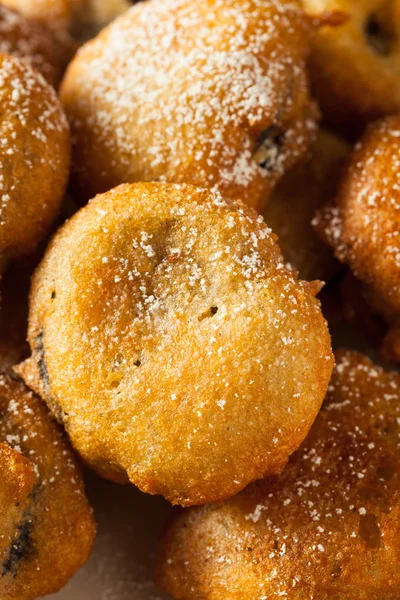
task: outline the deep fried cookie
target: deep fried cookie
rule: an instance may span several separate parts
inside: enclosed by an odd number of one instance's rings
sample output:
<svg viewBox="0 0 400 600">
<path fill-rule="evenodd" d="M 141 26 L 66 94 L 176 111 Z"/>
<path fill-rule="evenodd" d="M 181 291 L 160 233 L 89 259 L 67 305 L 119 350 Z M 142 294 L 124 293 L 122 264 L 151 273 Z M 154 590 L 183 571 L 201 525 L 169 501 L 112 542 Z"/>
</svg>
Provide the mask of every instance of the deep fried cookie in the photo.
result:
<svg viewBox="0 0 400 600">
<path fill-rule="evenodd" d="M 389 331 L 383 345 L 383 349 L 387 357 L 393 360 L 400 360 L 400 164 L 400 117 L 394 116 L 381 121 L 370 127 L 355 148 L 347 169 L 342 179 L 335 202 L 320 211 L 314 221 L 315 226 L 320 234 L 335 250 L 335 254 L 340 261 L 347 263 L 357 278 L 366 285 L 364 292 L 375 311 L 384 318 L 389 326 Z"/>
<path fill-rule="evenodd" d="M 310 36 L 316 26 L 304 14 L 296 0 L 241 0 L 211 0 L 205 3 L 188 0 L 154 0 L 150 3 L 141 2 L 123 15 L 82 48 L 70 65 L 63 83 L 61 96 L 73 133 L 73 181 L 83 200 L 125 182 L 146 181 L 164 181 L 193 184 L 219 191 L 226 197 L 241 198 L 252 207 L 261 208 L 278 179 L 304 153 L 314 137 L 317 110 L 309 95 L 305 67 Z"/>
<path fill-rule="evenodd" d="M 341 131 L 344 136 L 353 136 L 361 133 L 366 124 L 383 116 L 399 112 L 400 107 L 399 58 L 399 28 L 400 4 L 399 0 L 302 0 L 305 11 L 315 15 L 335 11 L 339 11 L 348 17 L 341 26 L 335 27 L 326 26 L 320 28 L 312 42 L 309 63 L 309 67 L 312 89 L 320 105 L 325 121 L 336 130 Z"/>
<path fill-rule="evenodd" d="M 240 202 L 224 201 L 219 195 L 192 186 L 151 183 L 124 185 L 98 197 L 78 213 L 56 234 L 34 276 L 32 286 L 28 336 L 33 356 L 17 369 L 29 385 L 39 393 L 68 431 L 73 444 L 87 462 L 101 474 L 117 481 L 130 480 L 147 493 L 162 494 L 173 503 L 196 504 L 228 497 L 265 473 L 278 473 L 308 432 L 324 397 L 332 369 L 329 333 L 315 296 L 320 284 L 302 282 L 285 268 L 275 238 L 259 216 Z"/>
<path fill-rule="evenodd" d="M 82 477 L 68 444 L 58 426 L 50 416 L 43 402 L 21 383 L 6 375 L 0 375 L 0 585 L 1 600 L 32 600 L 37 597 L 58 591 L 89 556 L 95 535 L 95 527 L 91 511 L 85 497 Z"/>
<path fill-rule="evenodd" d="M 70 143 L 68 126 L 57 96 L 53 88 L 26 62 L 14 57 L 0 54 L 0 99 L 1 107 L 0 138 L 0 275 L 9 261 L 31 253 L 47 233 L 59 210 L 65 189 L 69 171 Z"/>
<path fill-rule="evenodd" d="M 326 129 L 321 129 L 306 161 L 297 165 L 286 174 L 273 192 L 263 214 L 265 221 L 278 237 L 278 242 L 285 260 L 298 271 L 300 277 L 305 280 L 320 279 L 327 282 L 338 269 L 330 248 L 319 240 L 311 224 L 316 210 L 336 193 L 338 179 L 349 152 L 349 146 L 341 139 Z"/>
<path fill-rule="evenodd" d="M 382 370 L 359 353 L 348 351 L 339 353 L 325 403 L 302 447 L 296 452 L 281 475 L 252 484 L 240 494 L 224 503 L 185 510 L 177 514 L 165 533 L 160 556 L 160 579 L 165 589 L 179 600 L 254 600 L 282 598 L 295 600 L 398 600 L 400 585 L 400 375 Z"/>
</svg>

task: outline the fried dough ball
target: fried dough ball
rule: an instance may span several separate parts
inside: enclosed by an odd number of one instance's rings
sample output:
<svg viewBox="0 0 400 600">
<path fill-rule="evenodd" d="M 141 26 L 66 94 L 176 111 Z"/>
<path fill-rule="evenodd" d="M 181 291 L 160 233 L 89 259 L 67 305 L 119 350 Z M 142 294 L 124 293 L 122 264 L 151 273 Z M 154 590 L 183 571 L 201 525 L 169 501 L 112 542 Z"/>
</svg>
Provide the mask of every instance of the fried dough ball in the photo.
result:
<svg viewBox="0 0 400 600">
<path fill-rule="evenodd" d="M 323 408 L 304 443 L 281 475 L 257 482 L 223 504 L 210 505 L 180 512 L 170 524 L 164 536 L 160 558 L 160 578 L 164 588 L 177 599 L 194 600 L 253 600 L 287 598 L 293 600 L 398 600 L 400 585 L 400 378 L 398 374 L 384 371 L 356 352 L 347 351 L 338 354 L 337 363 Z"/>
<path fill-rule="evenodd" d="M 327 130 L 322 128 L 305 162 L 297 165 L 285 175 L 274 191 L 263 213 L 265 221 L 278 237 L 278 242 L 285 260 L 298 271 L 301 278 L 306 280 L 319 279 L 328 281 L 337 270 L 337 264 L 333 258 L 331 249 L 318 239 L 311 223 L 317 209 L 336 193 L 338 176 L 349 153 L 349 147 L 343 140 Z"/>
<path fill-rule="evenodd" d="M 340 130 L 346 135 L 358 135 L 367 123 L 380 117 L 400 111 L 400 85 L 399 74 L 400 62 L 398 37 L 399 33 L 400 2 L 396 0 L 301 0 L 306 11 L 314 15 L 334 11 L 340 11 L 349 17 L 340 27 L 325 26 L 319 29 L 313 41 L 309 63 L 312 89 L 320 105 L 325 121 L 331 126 Z"/>
<path fill-rule="evenodd" d="M 51 32 L 46 28 L 37 23 L 30 21 L 18 13 L 0 5 L 0 52 L 4 54 L 10 54 L 25 59 L 44 76 L 47 81 L 56 87 L 60 84 L 61 79 L 69 58 L 64 49 L 60 48 Z"/>
<path fill-rule="evenodd" d="M 82 478 L 71 451 L 61 431 L 48 413 L 44 403 L 21 383 L 6 375 L 0 375 L 0 597 L 4 600 L 32 600 L 40 596 L 58 591 L 86 560 L 90 554 L 95 534 L 95 527 L 91 510 L 86 500 Z"/>
<path fill-rule="evenodd" d="M 0 98 L 2 113 L 0 129 L 0 274 L 10 259 L 15 259 L 32 252 L 38 243 L 47 233 L 59 210 L 68 177 L 70 152 L 70 142 L 68 126 L 54 89 L 34 70 L 26 62 L 14 57 L 0 54 Z"/>
<path fill-rule="evenodd" d="M 300 281 L 283 266 L 279 249 L 260 216 L 240 202 L 226 202 L 218 194 L 183 184 L 126 184 L 96 198 L 69 221 L 53 239 L 32 281 L 28 337 L 33 355 L 17 369 L 29 386 L 39 392 L 59 420 L 63 422 L 77 451 L 101 475 L 120 482 L 129 480 L 150 494 L 162 494 L 173 503 L 188 505 L 227 498 L 264 474 L 279 472 L 307 433 L 321 405 L 332 370 L 330 336 L 315 296 L 320 284 Z"/>
<path fill-rule="evenodd" d="M 210 0 L 206 3 L 189 0 L 154 0 L 139 3 L 83 47 L 69 66 L 62 88 L 61 96 L 73 133 L 73 182 L 82 199 L 107 190 L 120 183 L 140 181 L 164 181 L 193 184 L 219 191 L 226 197 L 241 198 L 252 207 L 261 208 L 277 180 L 306 150 L 314 135 L 316 108 L 309 96 L 304 66 L 311 32 L 314 27 L 294 0 L 284 0 L 277 4 L 271 0 Z"/>
<path fill-rule="evenodd" d="M 335 203 L 321 210 L 314 221 L 315 226 L 325 240 L 332 245 L 339 260 L 349 265 L 356 277 L 366 284 L 366 293 L 375 310 L 385 318 L 391 328 L 385 343 L 385 349 L 387 356 L 400 361 L 400 332 L 399 328 L 400 308 L 400 117 L 394 116 L 381 121 L 370 127 L 356 146 L 340 185 Z"/>
</svg>

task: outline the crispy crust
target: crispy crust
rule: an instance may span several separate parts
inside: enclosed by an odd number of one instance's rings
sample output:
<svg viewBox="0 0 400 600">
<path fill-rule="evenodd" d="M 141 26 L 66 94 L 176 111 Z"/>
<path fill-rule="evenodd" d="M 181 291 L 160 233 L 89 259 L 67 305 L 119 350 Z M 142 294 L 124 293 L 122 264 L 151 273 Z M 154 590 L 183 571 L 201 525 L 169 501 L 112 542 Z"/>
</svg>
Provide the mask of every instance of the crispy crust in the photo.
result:
<svg viewBox="0 0 400 600">
<path fill-rule="evenodd" d="M 284 0 L 277 5 L 274 0 L 209 0 L 205 3 L 179 0 L 154 0 L 151 4 L 139 3 L 83 47 L 70 65 L 63 83 L 61 96 L 73 133 L 73 183 L 83 200 L 124 182 L 147 181 L 167 181 L 188 183 L 220 191 L 226 197 L 241 198 L 253 207 L 261 208 L 277 180 L 304 153 L 314 137 L 317 114 L 316 107 L 309 97 L 305 69 L 308 44 L 313 25 L 294 0 Z"/>
<path fill-rule="evenodd" d="M 0 375 L 0 513 L 1 517 L 0 554 L 0 595 L 3 600 L 32 600 L 37 597 L 58 591 L 87 559 L 90 554 L 95 534 L 95 526 L 91 510 L 85 497 L 82 476 L 64 435 L 48 413 L 44 403 L 21 383 L 6 375 Z"/>
<path fill-rule="evenodd" d="M 315 211 L 336 193 L 337 183 L 344 163 L 348 156 L 350 149 L 347 143 L 326 129 L 320 129 L 316 142 L 312 147 L 306 160 L 289 171 L 276 187 L 263 213 L 265 221 L 278 237 L 278 242 L 285 260 L 298 271 L 300 278 L 307 280 L 319 279 L 327 282 L 337 272 L 338 264 L 334 259 L 331 249 L 318 238 L 311 224 Z"/>
<path fill-rule="evenodd" d="M 242 203 L 225 202 L 220 196 L 191 186 L 164 184 L 125 184 L 93 200 L 67 223 L 53 239 L 34 277 L 31 295 L 29 333 L 32 356 L 17 369 L 27 383 L 44 397 L 55 415 L 64 423 L 75 448 L 100 474 L 120 482 L 129 479 L 146 492 L 165 495 L 171 502 L 189 505 L 228 497 L 265 473 L 278 473 L 306 434 L 320 407 L 332 369 L 331 339 L 315 296 L 320 284 L 301 282 L 282 265 L 280 251 L 261 218 Z"/>
<path fill-rule="evenodd" d="M 302 0 L 306 13 L 319 14 L 336 10 L 348 16 L 347 20 L 338 27 L 321 27 L 313 40 L 309 63 L 312 89 L 321 107 L 324 119 L 328 124 L 346 136 L 359 135 L 367 123 L 388 114 L 397 113 L 400 109 L 399 54 L 399 32 L 398 28 L 400 4 L 399 0 L 388 2 L 380 0 Z"/>
<path fill-rule="evenodd" d="M 0 127 L 2 154 L 0 169 L 1 188 L 0 199 L 0 274 L 10 260 L 32 252 L 40 241 L 47 233 L 59 210 L 68 177 L 70 154 L 70 142 L 68 126 L 54 89 L 26 62 L 11 56 L 0 54 L 0 97 L 2 116 Z"/>
<path fill-rule="evenodd" d="M 400 341 L 398 321 L 400 313 L 400 233 L 400 191 L 399 180 L 400 148 L 400 118 L 396 116 L 388 118 L 369 127 L 367 131 L 355 148 L 339 188 L 336 200 L 320 211 L 314 221 L 315 226 L 320 235 L 334 248 L 336 257 L 341 261 L 349 265 L 355 276 L 365 284 L 364 292 L 374 310 L 383 317 L 389 325 L 390 330 L 384 346 L 387 356 L 394 360 L 400 360 Z"/>
<path fill-rule="evenodd" d="M 281 475 L 253 484 L 237 496 L 223 503 L 176 512 L 164 536 L 160 554 L 159 576 L 163 587 L 178 600 L 244 600 L 286 598 L 293 600 L 397 600 L 400 586 L 400 473 L 399 435 L 400 431 L 400 376 L 396 373 L 385 372 L 359 353 L 348 351 L 339 354 L 325 403 L 305 442 Z"/>
<path fill-rule="evenodd" d="M 0 9 L 0 53 L 11 54 L 17 57 L 26 59 L 32 66 L 42 74 L 49 83 L 56 87 L 60 84 L 63 74 L 71 55 L 67 49 L 59 44 L 50 30 L 38 23 L 27 19 L 22 15 L 2 5 Z"/>
</svg>

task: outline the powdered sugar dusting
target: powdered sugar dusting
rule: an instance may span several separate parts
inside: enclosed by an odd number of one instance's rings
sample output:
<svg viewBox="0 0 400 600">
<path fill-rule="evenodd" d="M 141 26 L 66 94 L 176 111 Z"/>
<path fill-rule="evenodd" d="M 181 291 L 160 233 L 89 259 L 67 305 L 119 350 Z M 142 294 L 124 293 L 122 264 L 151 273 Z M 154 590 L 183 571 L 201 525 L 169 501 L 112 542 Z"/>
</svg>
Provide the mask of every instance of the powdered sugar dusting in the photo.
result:
<svg viewBox="0 0 400 600">
<path fill-rule="evenodd" d="M 240 3 L 215 0 L 204 9 L 198 4 L 184 0 L 156 0 L 150 3 L 141 3 L 122 16 L 95 40 L 80 50 L 63 90 L 63 98 L 76 135 L 77 145 L 86 143 L 84 132 L 89 128 L 93 136 L 93 145 L 103 149 L 115 183 L 128 180 L 185 181 L 228 193 L 234 185 L 236 196 L 244 195 L 249 185 L 276 178 L 283 170 L 287 159 L 286 152 L 294 156 L 307 145 L 315 126 L 314 118 L 304 118 L 309 103 L 304 76 L 304 59 L 307 24 L 296 3 L 255 0 L 244 0 Z M 261 163 L 254 158 L 259 136 L 274 124 L 281 139 Z M 301 107 L 298 115 L 293 112 L 298 101 Z M 292 39 L 303 38 L 295 47 Z M 72 88 L 79 92 L 69 99 Z M 88 58 L 87 66 L 80 68 Z M 303 132 L 297 125 L 302 122 Z"/>
</svg>

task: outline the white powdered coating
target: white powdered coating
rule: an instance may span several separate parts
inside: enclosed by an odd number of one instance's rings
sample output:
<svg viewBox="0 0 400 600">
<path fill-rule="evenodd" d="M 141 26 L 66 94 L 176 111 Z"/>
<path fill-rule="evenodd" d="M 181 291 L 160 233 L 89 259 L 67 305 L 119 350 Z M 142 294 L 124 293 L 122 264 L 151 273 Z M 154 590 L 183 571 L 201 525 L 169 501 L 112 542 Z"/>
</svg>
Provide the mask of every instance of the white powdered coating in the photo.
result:
<svg viewBox="0 0 400 600">
<path fill-rule="evenodd" d="M 71 70 L 71 82 L 64 86 L 66 106 L 78 139 L 88 127 L 92 133 L 94 145 L 104 146 L 111 169 L 126 174 L 129 180 L 170 180 L 185 174 L 186 180 L 216 190 L 236 186 L 244 189 L 257 179 L 269 179 L 272 171 L 281 174 L 286 160 L 286 145 L 302 145 L 301 136 L 308 137 L 315 124 L 311 117 L 303 132 L 296 130 L 295 117 L 302 118 L 307 99 L 305 92 L 299 102 L 299 86 L 304 85 L 304 49 L 291 47 L 292 37 L 306 36 L 306 23 L 297 3 L 257 0 L 244 0 L 238 3 L 215 0 L 205 8 L 187 0 L 157 0 L 137 5 L 113 24 L 93 42 L 82 48 L 75 62 L 79 65 L 87 58 L 88 66 Z M 266 151 L 267 168 L 262 168 L 254 158 L 256 140 L 262 132 L 274 124 L 288 135 L 285 142 Z M 68 86 L 72 86 L 78 91 L 69 107 Z M 300 114 L 290 116 L 290 124 L 285 122 L 295 102 Z M 116 183 L 128 180 L 122 177 Z"/>
<path fill-rule="evenodd" d="M 51 61 L 52 54 L 55 50 L 55 46 L 51 40 L 51 34 L 35 23 L 29 22 L 21 15 L 0 5 L 0 52 L 6 54 L 10 54 L 26 60 L 35 68 L 47 78 L 51 80 L 54 75 L 54 66 Z"/>
<path fill-rule="evenodd" d="M 70 471 L 71 482 L 74 483 L 77 476 L 76 464 L 72 457 L 72 453 L 65 450 L 65 444 L 62 438 L 61 432 L 57 430 L 54 423 L 53 439 L 48 439 L 48 429 L 45 424 L 45 414 L 41 405 L 41 400 L 26 388 L 23 395 L 19 386 L 17 395 L 10 395 L 10 385 L 8 377 L 0 374 L 0 393 L 1 397 L 0 412 L 0 442 L 4 442 L 14 450 L 27 458 L 31 462 L 38 477 L 38 486 L 54 485 L 61 474 L 66 478 L 66 472 Z M 53 447 L 46 453 L 46 446 L 50 442 Z M 82 495 L 82 489 L 76 488 L 76 493 Z M 50 413 L 47 417 L 51 422 Z M 57 448 L 60 443 L 61 449 Z"/>
<path fill-rule="evenodd" d="M 389 321 L 400 312 L 400 122 L 398 117 L 391 117 L 371 127 L 354 149 L 349 166 L 344 175 L 335 204 L 321 211 L 313 221 L 334 248 L 338 259 L 348 264 L 356 276 L 368 286 L 368 294 L 374 305 Z"/>
<path fill-rule="evenodd" d="M 400 454 L 400 379 L 398 374 L 384 371 L 359 354 L 348 351 L 340 353 L 325 404 L 308 437 L 281 475 L 258 482 L 222 505 L 197 508 L 177 518 L 177 523 L 167 534 L 167 548 L 164 570 L 169 591 L 181 589 L 187 593 L 182 597 L 193 599 L 201 589 L 205 598 L 212 598 L 216 590 L 226 589 L 226 598 L 234 598 L 238 582 L 247 584 L 243 592 L 243 599 L 278 598 L 320 600 L 322 590 L 327 598 L 338 597 L 347 590 L 354 591 L 348 598 L 395 598 L 399 580 L 396 559 L 399 550 L 398 533 Z M 379 572 L 387 572 L 387 580 Z"/>
</svg>

